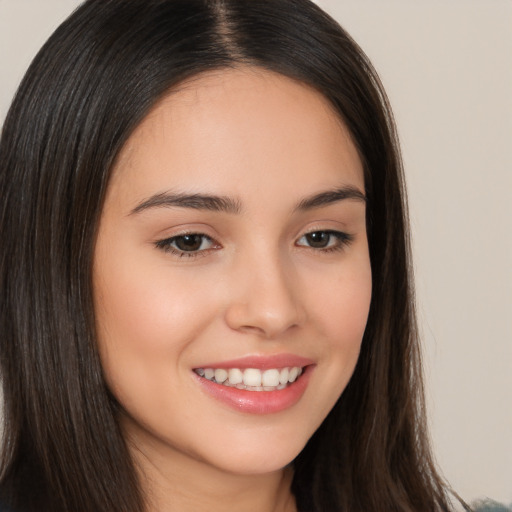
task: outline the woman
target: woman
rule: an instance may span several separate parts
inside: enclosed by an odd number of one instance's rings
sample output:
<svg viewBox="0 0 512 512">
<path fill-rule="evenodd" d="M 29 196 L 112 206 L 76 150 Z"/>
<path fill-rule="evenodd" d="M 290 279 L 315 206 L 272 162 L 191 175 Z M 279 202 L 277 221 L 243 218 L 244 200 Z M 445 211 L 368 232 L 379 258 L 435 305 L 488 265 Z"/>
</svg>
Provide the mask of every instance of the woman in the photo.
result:
<svg viewBox="0 0 512 512">
<path fill-rule="evenodd" d="M 280 511 L 416 511 L 451 510 L 447 491 L 433 464 L 425 430 L 420 365 L 415 324 L 402 171 L 390 109 L 376 75 L 362 51 L 335 22 L 307 0 L 91 0 L 83 4 L 50 38 L 30 67 L 5 121 L 0 150 L 2 207 L 1 354 L 5 409 L 5 436 L 2 461 L 2 500 L 14 510 L 83 511 L 243 510 Z"/>
</svg>

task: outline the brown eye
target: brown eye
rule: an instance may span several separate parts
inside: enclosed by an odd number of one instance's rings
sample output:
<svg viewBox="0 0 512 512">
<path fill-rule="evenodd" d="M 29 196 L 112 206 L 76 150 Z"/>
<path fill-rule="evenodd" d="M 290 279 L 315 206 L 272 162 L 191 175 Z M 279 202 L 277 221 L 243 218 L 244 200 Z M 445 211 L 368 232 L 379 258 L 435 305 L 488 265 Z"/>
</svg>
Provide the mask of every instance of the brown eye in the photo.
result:
<svg viewBox="0 0 512 512">
<path fill-rule="evenodd" d="M 172 237 L 156 242 L 155 244 L 157 248 L 167 252 L 173 253 L 179 256 L 194 256 L 202 254 L 206 254 L 206 251 L 213 248 L 218 248 L 218 245 L 209 237 L 203 234 L 197 233 L 191 233 Z"/>
<path fill-rule="evenodd" d="M 195 234 L 186 235 L 180 236 L 174 238 L 174 244 L 176 248 L 182 251 L 196 251 L 200 249 L 203 243 L 204 235 Z"/>
<path fill-rule="evenodd" d="M 331 239 L 333 235 L 331 233 L 324 231 L 317 231 L 319 232 L 314 232 L 306 234 L 305 238 L 309 246 L 315 248 L 324 248 L 328 246 Z"/>
<path fill-rule="evenodd" d="M 342 232 L 330 230 L 326 230 L 324 231 L 315 231 L 305 234 L 296 242 L 298 246 L 306 247 L 314 249 L 323 250 L 324 252 L 343 249 L 346 246 L 353 240 L 353 235 Z"/>
</svg>

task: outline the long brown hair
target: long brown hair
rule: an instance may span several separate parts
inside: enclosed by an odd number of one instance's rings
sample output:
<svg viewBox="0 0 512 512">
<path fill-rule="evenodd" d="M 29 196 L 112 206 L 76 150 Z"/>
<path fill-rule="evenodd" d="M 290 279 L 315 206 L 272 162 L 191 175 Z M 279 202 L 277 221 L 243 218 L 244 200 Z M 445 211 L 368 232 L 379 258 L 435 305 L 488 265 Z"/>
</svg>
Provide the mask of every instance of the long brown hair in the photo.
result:
<svg viewBox="0 0 512 512">
<path fill-rule="evenodd" d="M 364 53 L 341 27 L 309 0 L 88 0 L 58 28 L 33 61 L 21 85 L 4 124 L 0 148 L 0 236 L 2 243 L 0 270 L 0 362 L 4 394 L 5 428 L 0 476 L 2 499 L 24 511 L 142 512 L 144 497 L 117 421 L 116 405 L 105 386 L 95 340 L 91 269 L 96 230 L 112 166 L 125 141 L 154 104 L 175 85 L 201 72 L 243 65 L 259 66 L 301 81 L 321 92 L 331 103 L 349 129 L 364 164 L 370 254 L 373 277 L 373 295 L 367 327 L 356 371 L 338 403 L 294 462 L 295 474 L 292 488 L 301 512 L 363 511 L 450 511 L 445 487 L 434 468 L 425 427 L 422 380 L 413 298 L 405 193 L 399 149 L 391 112 L 379 79 Z"/>
</svg>

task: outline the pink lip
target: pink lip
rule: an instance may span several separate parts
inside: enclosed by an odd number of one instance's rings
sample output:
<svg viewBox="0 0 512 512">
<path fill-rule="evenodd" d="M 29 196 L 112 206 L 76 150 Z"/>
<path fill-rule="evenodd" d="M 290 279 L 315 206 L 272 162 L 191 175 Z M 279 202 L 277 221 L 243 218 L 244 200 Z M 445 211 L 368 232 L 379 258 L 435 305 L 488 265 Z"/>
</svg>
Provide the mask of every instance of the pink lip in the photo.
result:
<svg viewBox="0 0 512 512">
<path fill-rule="evenodd" d="M 313 360 L 292 354 L 281 353 L 267 356 L 262 355 L 248 356 L 228 361 L 214 362 L 199 366 L 196 368 L 204 368 L 225 369 L 236 368 L 240 369 L 253 368 L 261 370 L 290 367 L 304 367 L 314 364 Z"/>
<path fill-rule="evenodd" d="M 292 407 L 300 400 L 306 390 L 311 375 L 316 365 L 312 364 L 307 365 L 297 364 L 297 360 L 292 363 L 276 364 L 276 359 L 271 366 L 259 357 L 257 361 L 247 362 L 253 358 L 243 358 L 243 365 L 239 359 L 233 366 L 232 361 L 228 364 L 207 366 L 207 368 L 256 368 L 260 369 L 299 366 L 303 366 L 303 372 L 299 378 L 282 390 L 266 391 L 255 391 L 243 390 L 218 384 L 193 373 L 203 391 L 215 399 L 240 412 L 255 414 L 267 414 L 276 413 Z"/>
</svg>

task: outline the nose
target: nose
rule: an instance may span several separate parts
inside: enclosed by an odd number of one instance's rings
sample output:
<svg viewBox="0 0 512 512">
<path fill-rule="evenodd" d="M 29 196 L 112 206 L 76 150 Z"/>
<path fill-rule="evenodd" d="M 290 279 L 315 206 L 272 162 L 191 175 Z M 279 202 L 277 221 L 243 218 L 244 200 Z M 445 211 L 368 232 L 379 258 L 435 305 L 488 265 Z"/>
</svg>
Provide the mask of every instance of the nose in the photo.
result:
<svg viewBox="0 0 512 512">
<path fill-rule="evenodd" d="M 277 257 L 268 255 L 264 257 L 246 259 L 232 275 L 232 283 L 229 306 L 226 310 L 225 317 L 226 322 L 230 328 L 238 331 L 253 333 L 265 339 L 275 339 L 292 328 L 301 326 L 305 320 L 306 315 L 301 298 L 296 277 L 293 272 L 291 266 Z"/>
</svg>

